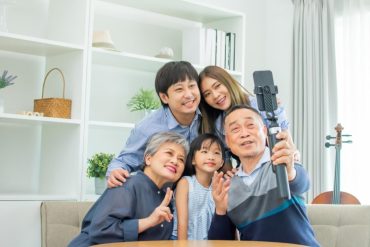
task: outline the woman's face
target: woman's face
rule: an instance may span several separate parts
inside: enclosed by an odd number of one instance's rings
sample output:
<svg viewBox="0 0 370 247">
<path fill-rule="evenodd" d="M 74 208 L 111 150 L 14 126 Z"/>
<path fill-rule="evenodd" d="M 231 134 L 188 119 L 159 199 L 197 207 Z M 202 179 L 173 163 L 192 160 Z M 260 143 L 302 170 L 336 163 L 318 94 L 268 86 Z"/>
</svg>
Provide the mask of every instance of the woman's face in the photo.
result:
<svg viewBox="0 0 370 247">
<path fill-rule="evenodd" d="M 222 84 L 215 79 L 214 79 L 210 77 L 204 77 L 201 82 L 200 85 L 201 92 L 207 104 L 212 107 L 219 110 L 226 111 L 231 105 L 231 99 L 230 94 L 227 88 Z"/>
<path fill-rule="evenodd" d="M 147 167 L 144 171 L 148 171 L 148 174 L 156 184 L 160 187 L 165 183 L 170 182 L 176 182 L 181 176 L 184 170 L 185 155 L 185 151 L 182 145 L 174 143 L 163 143 L 155 154 L 151 155 L 147 155 L 145 158 L 145 163 Z"/>
</svg>

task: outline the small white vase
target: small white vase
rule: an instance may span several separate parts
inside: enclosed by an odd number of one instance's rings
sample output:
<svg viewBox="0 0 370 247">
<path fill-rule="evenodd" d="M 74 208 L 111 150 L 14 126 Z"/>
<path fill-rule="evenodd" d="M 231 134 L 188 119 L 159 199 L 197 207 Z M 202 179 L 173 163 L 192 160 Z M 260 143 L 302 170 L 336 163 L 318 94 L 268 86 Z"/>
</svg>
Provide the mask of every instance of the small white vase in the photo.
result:
<svg viewBox="0 0 370 247">
<path fill-rule="evenodd" d="M 99 177 L 95 177 L 95 194 L 102 195 L 106 188 L 106 182 L 107 184 L 105 177 L 101 178 Z"/>
<path fill-rule="evenodd" d="M 144 109 L 146 110 L 143 110 L 144 114 L 144 118 L 145 117 L 156 111 L 157 110 Z"/>
</svg>

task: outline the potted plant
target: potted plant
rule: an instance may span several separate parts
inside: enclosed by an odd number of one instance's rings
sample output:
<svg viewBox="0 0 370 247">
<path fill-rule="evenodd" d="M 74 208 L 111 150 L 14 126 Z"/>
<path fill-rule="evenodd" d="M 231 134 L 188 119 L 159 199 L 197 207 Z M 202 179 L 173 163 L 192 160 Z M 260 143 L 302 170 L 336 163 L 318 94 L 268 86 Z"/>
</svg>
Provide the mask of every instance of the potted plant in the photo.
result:
<svg viewBox="0 0 370 247">
<path fill-rule="evenodd" d="M 89 178 L 94 177 L 95 179 L 95 193 L 101 195 L 104 191 L 106 187 L 105 175 L 109 164 L 113 158 L 114 154 L 103 153 L 101 152 L 94 154 L 89 160 L 88 158 L 88 163 L 89 165 L 87 169 L 87 175 Z"/>
<path fill-rule="evenodd" d="M 1 89 L 14 84 L 15 83 L 11 83 L 17 76 L 7 75 L 8 71 L 6 70 L 5 69 L 1 77 L 0 78 L 0 89 Z M 4 104 L 3 100 L 0 94 L 0 113 L 4 111 Z"/>
<path fill-rule="evenodd" d="M 159 100 L 155 94 L 153 90 L 148 89 L 148 90 L 141 88 L 138 93 L 133 96 L 130 100 L 127 105 L 129 108 L 131 112 L 136 111 L 144 111 L 145 114 L 147 114 L 152 110 L 158 109 L 161 105 Z"/>
</svg>

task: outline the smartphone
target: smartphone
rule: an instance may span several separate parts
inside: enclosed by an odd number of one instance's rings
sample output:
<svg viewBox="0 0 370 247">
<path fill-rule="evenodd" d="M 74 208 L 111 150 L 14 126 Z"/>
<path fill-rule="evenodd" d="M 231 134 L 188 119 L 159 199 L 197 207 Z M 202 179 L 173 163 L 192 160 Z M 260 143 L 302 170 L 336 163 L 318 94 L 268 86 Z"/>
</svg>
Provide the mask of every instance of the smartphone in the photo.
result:
<svg viewBox="0 0 370 247">
<path fill-rule="evenodd" d="M 268 70 L 264 71 L 256 71 L 253 73 L 253 77 L 255 86 L 254 92 L 257 96 L 258 108 L 260 111 L 264 111 L 271 112 L 277 109 L 277 104 L 276 95 L 278 92 L 277 86 L 274 85 L 274 82 L 272 72 Z"/>
</svg>

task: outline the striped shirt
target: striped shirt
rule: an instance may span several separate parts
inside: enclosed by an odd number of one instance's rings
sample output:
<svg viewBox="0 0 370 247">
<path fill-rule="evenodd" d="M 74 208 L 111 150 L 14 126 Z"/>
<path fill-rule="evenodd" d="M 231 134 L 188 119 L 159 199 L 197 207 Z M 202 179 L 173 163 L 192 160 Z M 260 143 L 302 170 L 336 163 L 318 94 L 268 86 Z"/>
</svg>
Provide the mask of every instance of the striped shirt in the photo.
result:
<svg viewBox="0 0 370 247">
<path fill-rule="evenodd" d="M 215 205 L 212 196 L 211 187 L 206 188 L 199 183 L 194 175 L 192 176 L 184 176 L 187 180 L 189 185 L 188 204 L 188 240 L 206 240 L 208 237 L 208 232 L 215 209 Z M 177 211 L 175 208 L 174 215 L 174 229 L 172 235 L 172 239 L 177 239 Z"/>
</svg>

